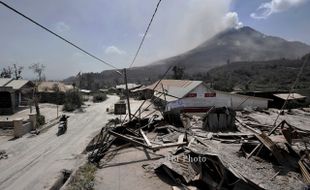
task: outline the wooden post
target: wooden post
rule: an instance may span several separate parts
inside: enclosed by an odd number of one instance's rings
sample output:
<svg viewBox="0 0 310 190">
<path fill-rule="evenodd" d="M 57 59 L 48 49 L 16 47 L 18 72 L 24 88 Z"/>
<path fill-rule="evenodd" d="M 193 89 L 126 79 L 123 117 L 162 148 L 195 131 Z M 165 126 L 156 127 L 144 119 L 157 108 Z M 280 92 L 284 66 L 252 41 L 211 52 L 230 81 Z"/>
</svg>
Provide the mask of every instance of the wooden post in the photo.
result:
<svg viewBox="0 0 310 190">
<path fill-rule="evenodd" d="M 125 67 L 124 69 L 124 78 L 126 89 L 126 96 L 127 100 L 128 112 L 130 122 L 132 119 L 131 111 L 130 107 L 129 94 L 128 86 L 127 79 L 127 75 Z"/>
<path fill-rule="evenodd" d="M 59 115 L 59 111 L 58 102 L 56 106 L 57 112 L 56 117 L 57 119 Z"/>
</svg>

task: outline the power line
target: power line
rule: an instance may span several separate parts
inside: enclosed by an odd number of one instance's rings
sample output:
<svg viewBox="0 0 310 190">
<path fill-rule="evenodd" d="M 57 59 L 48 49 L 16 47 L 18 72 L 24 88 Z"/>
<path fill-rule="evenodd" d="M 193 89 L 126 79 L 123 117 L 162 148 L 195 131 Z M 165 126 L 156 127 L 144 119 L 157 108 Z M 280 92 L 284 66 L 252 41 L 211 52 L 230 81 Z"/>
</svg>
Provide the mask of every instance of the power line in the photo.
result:
<svg viewBox="0 0 310 190">
<path fill-rule="evenodd" d="M 136 53 L 129 67 L 130 68 L 131 68 L 135 61 L 140 51 L 146 37 L 150 27 L 156 14 L 160 4 L 162 0 L 159 0 L 156 7 L 154 12 L 148 25 L 146 30 L 140 43 Z"/>
<path fill-rule="evenodd" d="M 105 64 L 106 65 L 118 70 L 118 68 L 107 62 L 101 59 L 89 52 L 76 45 L 63 37 L 54 32 L 46 27 L 39 23 L 22 13 L 5 3 L 1 1 L 0 2 L 1 4 L 19 15 L 28 20 L 34 24 L 45 30 L 50 33 L 62 40 L 74 47 L 91 57 Z"/>
</svg>

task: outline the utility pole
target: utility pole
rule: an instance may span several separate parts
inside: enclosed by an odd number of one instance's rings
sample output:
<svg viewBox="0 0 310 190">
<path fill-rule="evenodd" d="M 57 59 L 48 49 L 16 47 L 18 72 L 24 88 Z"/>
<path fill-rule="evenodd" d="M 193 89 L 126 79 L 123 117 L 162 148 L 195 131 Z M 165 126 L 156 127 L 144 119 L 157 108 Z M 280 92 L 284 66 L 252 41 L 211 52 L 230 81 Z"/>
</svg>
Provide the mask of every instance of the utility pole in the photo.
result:
<svg viewBox="0 0 310 190">
<path fill-rule="evenodd" d="M 133 120 L 132 119 L 131 111 L 130 107 L 129 94 L 128 85 L 127 81 L 127 77 L 126 68 L 124 68 L 124 77 L 126 89 L 126 93 L 127 103 L 128 109 L 129 121 Z"/>
</svg>

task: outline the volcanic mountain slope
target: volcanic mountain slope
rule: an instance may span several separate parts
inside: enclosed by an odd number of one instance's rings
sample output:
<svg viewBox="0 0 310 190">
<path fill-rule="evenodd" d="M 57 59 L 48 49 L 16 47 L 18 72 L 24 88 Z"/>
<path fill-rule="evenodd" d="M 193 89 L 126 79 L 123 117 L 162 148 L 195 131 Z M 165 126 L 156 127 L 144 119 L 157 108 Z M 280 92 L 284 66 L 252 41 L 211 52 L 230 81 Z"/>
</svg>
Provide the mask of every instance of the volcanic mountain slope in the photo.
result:
<svg viewBox="0 0 310 190">
<path fill-rule="evenodd" d="M 291 42 L 278 37 L 269 36 L 259 32 L 249 27 L 243 27 L 238 29 L 232 29 L 224 31 L 218 34 L 191 50 L 182 54 L 166 59 L 158 61 L 146 66 L 132 68 L 128 70 L 128 77 L 130 82 L 144 82 L 150 80 L 156 80 L 171 66 L 175 66 L 183 67 L 186 75 L 189 76 L 199 73 L 203 74 L 211 69 L 231 62 L 242 61 L 264 61 L 284 58 L 291 59 L 297 59 L 309 52 L 310 52 L 310 46 L 301 42 Z M 101 86 L 104 84 L 112 84 L 122 79 L 110 69 L 94 75 L 94 81 L 97 86 Z M 170 75 L 173 73 L 170 70 Z"/>
<path fill-rule="evenodd" d="M 249 27 L 244 27 L 239 29 L 232 29 L 222 32 L 193 49 L 181 55 L 170 58 L 160 61 L 154 64 L 163 64 L 183 66 L 188 73 L 206 71 L 214 67 L 222 65 L 228 62 L 245 61 L 263 61 L 282 58 L 296 59 L 309 52 L 310 46 L 300 42 L 290 42 L 278 37 L 268 36 L 257 31 Z"/>
</svg>

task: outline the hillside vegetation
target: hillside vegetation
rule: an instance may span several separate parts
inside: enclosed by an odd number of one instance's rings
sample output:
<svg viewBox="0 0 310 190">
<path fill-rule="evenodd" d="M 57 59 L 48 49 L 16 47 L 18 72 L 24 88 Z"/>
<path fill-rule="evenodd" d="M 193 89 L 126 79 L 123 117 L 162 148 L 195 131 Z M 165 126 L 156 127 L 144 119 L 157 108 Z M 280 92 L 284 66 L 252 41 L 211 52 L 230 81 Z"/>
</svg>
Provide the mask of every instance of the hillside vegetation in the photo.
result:
<svg viewBox="0 0 310 190">
<path fill-rule="evenodd" d="M 197 74 L 192 78 L 208 81 L 212 81 L 214 88 L 222 90 L 230 91 L 234 89 L 238 88 L 245 91 L 252 90 L 288 90 L 292 84 L 295 80 L 306 56 L 301 59 L 291 60 L 285 59 L 281 59 L 268 61 L 246 62 L 238 62 L 227 64 L 223 66 L 218 67 L 211 70 L 206 74 Z M 309 60 L 305 67 L 297 85 L 296 85 L 295 89 L 299 90 L 302 89 L 310 89 L 310 65 Z"/>
</svg>

